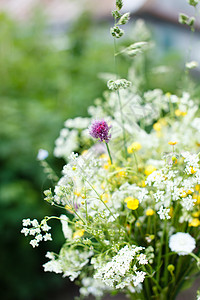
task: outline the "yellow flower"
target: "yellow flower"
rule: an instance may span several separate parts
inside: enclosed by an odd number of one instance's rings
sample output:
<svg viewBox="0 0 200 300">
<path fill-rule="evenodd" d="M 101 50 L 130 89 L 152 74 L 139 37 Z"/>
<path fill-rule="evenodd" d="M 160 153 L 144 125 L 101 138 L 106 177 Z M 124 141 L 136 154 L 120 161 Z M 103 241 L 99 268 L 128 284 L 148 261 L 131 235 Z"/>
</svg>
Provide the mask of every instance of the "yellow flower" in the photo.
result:
<svg viewBox="0 0 200 300">
<path fill-rule="evenodd" d="M 192 212 L 192 216 L 195 218 L 198 218 L 200 215 L 200 211 L 198 211 L 193 213 Z"/>
<path fill-rule="evenodd" d="M 194 227 L 198 227 L 200 224 L 200 222 L 198 218 L 193 218 L 191 222 L 189 224 L 190 228 L 191 226 Z"/>
<path fill-rule="evenodd" d="M 82 155 L 84 155 L 88 153 L 88 150 L 83 150 L 81 154 Z"/>
<path fill-rule="evenodd" d="M 198 200 L 194 203 L 196 204 L 200 204 L 200 195 L 198 194 L 193 194 L 192 198 L 195 199 L 196 199 Z"/>
<path fill-rule="evenodd" d="M 177 141 L 169 141 L 168 144 L 173 146 L 177 144 Z"/>
<path fill-rule="evenodd" d="M 71 213 L 73 213 L 72 207 L 68 205 L 65 205 L 65 209 L 69 211 Z"/>
<path fill-rule="evenodd" d="M 103 203 L 107 203 L 109 199 L 109 194 L 107 193 L 105 193 L 101 195 L 101 199 L 105 202 Z"/>
<path fill-rule="evenodd" d="M 128 197 L 124 199 L 124 202 L 128 203 L 127 204 L 127 208 L 131 209 L 132 210 L 136 210 L 138 208 L 139 204 L 139 200 L 135 198 L 131 197 Z"/>
<path fill-rule="evenodd" d="M 77 191 L 75 191 L 74 194 L 75 195 L 78 197 L 82 194 L 81 193 Z"/>
<path fill-rule="evenodd" d="M 178 108 L 176 111 L 175 109 L 175 115 L 179 117 L 180 116 L 186 116 L 187 114 L 187 112 L 179 110 Z"/>
<path fill-rule="evenodd" d="M 80 229 L 80 230 L 75 231 L 73 235 L 73 239 L 78 238 L 83 236 L 85 231 L 84 229 Z"/>
<path fill-rule="evenodd" d="M 190 195 L 194 192 L 192 190 L 187 190 L 187 195 Z"/>
<path fill-rule="evenodd" d="M 187 194 L 185 190 L 182 190 L 180 194 L 181 197 L 184 198 L 188 195 Z"/>
<path fill-rule="evenodd" d="M 145 170 L 144 172 L 146 176 L 147 175 L 148 176 L 149 175 L 155 171 L 156 171 L 156 168 L 152 165 L 148 165 Z"/>
<path fill-rule="evenodd" d="M 197 168 L 190 167 L 191 174 L 193 174 L 197 172 L 197 170 L 194 170 Z"/>
<path fill-rule="evenodd" d="M 128 153 L 130 154 L 136 151 L 139 151 L 142 147 L 140 143 L 139 142 L 135 142 L 131 144 L 127 149 Z"/>
<path fill-rule="evenodd" d="M 116 171 L 118 171 L 117 175 L 123 177 L 127 174 L 126 173 L 122 168 L 118 167 L 117 166 Z"/>
<path fill-rule="evenodd" d="M 161 124 L 158 122 L 157 122 L 153 124 L 153 129 L 156 131 L 160 131 L 161 129 Z"/>
<path fill-rule="evenodd" d="M 169 98 L 170 98 L 171 94 L 172 93 L 168 92 L 164 95 Z"/>
<path fill-rule="evenodd" d="M 153 209 L 149 208 L 151 209 L 147 209 L 146 212 L 147 217 L 148 216 L 151 216 L 155 213 Z"/>
<path fill-rule="evenodd" d="M 195 190 L 198 191 L 200 190 L 200 185 L 198 183 L 195 187 Z"/>
<path fill-rule="evenodd" d="M 174 209 L 171 205 L 169 213 L 170 218 L 171 217 L 172 217 Z"/>
<path fill-rule="evenodd" d="M 142 180 L 137 184 L 141 187 L 145 187 L 146 185 L 145 180 Z"/>
</svg>

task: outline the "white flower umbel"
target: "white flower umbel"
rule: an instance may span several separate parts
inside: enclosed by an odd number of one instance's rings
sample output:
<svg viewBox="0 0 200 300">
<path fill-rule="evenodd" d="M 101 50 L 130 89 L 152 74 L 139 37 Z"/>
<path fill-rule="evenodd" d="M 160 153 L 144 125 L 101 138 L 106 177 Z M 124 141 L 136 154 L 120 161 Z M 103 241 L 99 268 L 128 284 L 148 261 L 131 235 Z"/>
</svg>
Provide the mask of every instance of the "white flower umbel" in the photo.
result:
<svg viewBox="0 0 200 300">
<path fill-rule="evenodd" d="M 46 219 L 43 219 L 39 225 L 39 222 L 35 219 L 31 221 L 30 219 L 23 219 L 23 221 L 22 222 L 24 227 L 23 228 L 21 231 L 21 234 L 22 232 L 25 236 L 29 235 L 34 236 L 36 237 L 30 241 L 30 243 L 32 246 L 34 248 L 38 246 L 39 246 L 39 242 L 43 240 L 46 241 L 50 241 L 52 240 L 51 235 L 51 233 L 47 233 L 51 228 L 52 227 L 48 226 L 47 221 Z M 28 228 L 26 227 L 31 226 Z"/>
<path fill-rule="evenodd" d="M 178 232 L 170 237 L 169 242 L 169 248 L 172 249 L 170 250 L 175 252 L 179 255 L 185 255 L 189 254 L 195 249 L 196 245 L 195 239 L 188 233 Z"/>
<path fill-rule="evenodd" d="M 165 208 L 162 206 L 161 206 L 159 211 L 157 212 L 159 215 L 160 219 L 164 219 L 162 220 L 166 219 L 170 219 L 171 217 L 169 215 L 170 209 L 166 208 Z"/>
<path fill-rule="evenodd" d="M 121 289 L 132 284 L 135 286 L 144 281 L 144 276 L 145 278 L 146 273 L 138 270 L 137 263 L 139 260 L 139 264 L 147 264 L 146 257 L 141 258 L 141 253 L 138 257 L 138 253 L 144 248 L 142 247 L 137 247 L 134 245 L 130 247 L 127 245 L 119 251 L 117 255 L 113 257 L 111 261 L 99 268 L 94 277 L 95 279 L 99 279 L 103 281 L 106 285 L 112 288 Z"/>
</svg>

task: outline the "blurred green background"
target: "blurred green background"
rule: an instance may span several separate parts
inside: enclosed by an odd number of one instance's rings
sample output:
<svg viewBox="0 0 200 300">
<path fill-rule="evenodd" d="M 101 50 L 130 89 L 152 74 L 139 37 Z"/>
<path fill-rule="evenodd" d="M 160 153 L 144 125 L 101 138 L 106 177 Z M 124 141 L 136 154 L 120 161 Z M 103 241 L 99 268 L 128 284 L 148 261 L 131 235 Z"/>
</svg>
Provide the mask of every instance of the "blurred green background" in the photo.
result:
<svg viewBox="0 0 200 300">
<path fill-rule="evenodd" d="M 27 24 L 14 21 L 4 14 L 0 14 L 0 76 L 1 80 L 0 89 L 0 162 L 1 166 L 0 179 L 0 233 L 1 237 L 0 258 L 0 280 L 2 284 L 1 299 L 21 299 L 50 299 L 50 294 L 68 283 L 67 279 L 62 279 L 59 275 L 43 272 L 42 264 L 46 262 L 45 255 L 48 250 L 57 252 L 64 241 L 59 223 L 54 223 L 53 233 L 54 241 L 41 244 L 40 248 L 32 249 L 27 239 L 20 232 L 22 228 L 21 222 L 23 218 L 36 218 L 41 219 L 46 215 L 54 214 L 58 215 L 62 212 L 43 203 L 43 190 L 51 185 L 36 158 L 39 147 L 46 149 L 50 152 L 49 162 L 59 175 L 64 161 L 53 158 L 54 141 L 58 136 L 65 120 L 80 115 L 87 116 L 87 106 L 93 103 L 94 99 L 101 96 L 107 85 L 97 77 L 99 72 L 114 72 L 112 39 L 108 38 L 110 25 L 108 21 L 95 23 L 88 13 L 84 13 L 78 20 L 66 28 L 58 30 L 49 26 L 43 15 L 38 13 Z M 141 78 L 140 89 L 141 93 L 151 88 L 163 88 L 165 92 L 178 92 L 181 78 L 181 57 L 176 51 L 156 56 L 153 49 L 138 60 L 129 61 L 126 57 L 119 58 L 119 68 L 121 76 L 126 78 L 130 66 L 134 65 L 138 78 Z M 174 71 L 167 74 L 155 74 L 152 70 L 163 63 Z M 135 39 L 130 35 L 122 40 L 122 44 L 128 45 Z M 129 28 L 130 34 L 133 23 L 131 23 Z"/>
</svg>

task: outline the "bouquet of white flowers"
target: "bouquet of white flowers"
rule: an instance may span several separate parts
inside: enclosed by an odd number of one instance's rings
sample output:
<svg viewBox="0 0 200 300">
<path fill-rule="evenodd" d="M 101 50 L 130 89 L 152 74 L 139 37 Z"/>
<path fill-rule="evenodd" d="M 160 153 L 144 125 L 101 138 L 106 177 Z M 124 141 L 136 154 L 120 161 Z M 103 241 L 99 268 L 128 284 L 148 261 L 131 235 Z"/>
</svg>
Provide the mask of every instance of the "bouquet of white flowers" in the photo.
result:
<svg viewBox="0 0 200 300">
<path fill-rule="evenodd" d="M 66 159 L 66 164 L 63 168 L 62 176 L 58 181 L 54 174 L 53 179 L 57 180 L 54 191 L 48 190 L 44 192 L 46 201 L 64 210 L 60 217 L 47 216 L 41 221 L 27 219 L 23 220 L 22 234 L 35 236 L 29 243 L 35 248 L 41 240 L 51 240 L 49 221 L 54 218 L 60 220 L 66 241 L 58 255 L 49 251 L 46 256 L 50 260 L 44 264 L 44 271 L 61 273 L 74 282 L 75 278 L 80 286 L 80 299 L 85 298 L 90 294 L 100 299 L 105 293 L 120 292 L 125 293 L 132 299 L 174 299 L 186 282 L 192 281 L 200 273 L 200 236 L 199 232 L 200 220 L 200 156 L 199 152 L 200 142 L 200 118 L 198 114 L 198 106 L 188 93 L 183 92 L 181 97 L 169 93 L 165 94 L 160 90 L 153 90 L 140 95 L 130 80 L 113 78 L 111 74 L 108 83 L 109 93 L 105 94 L 106 101 L 97 103 L 88 110 L 90 117 L 67 120 L 56 142 L 55 155 Z M 116 8 L 113 12 L 115 23 L 111 33 L 115 39 L 121 37 L 124 32 L 120 27 L 129 21 L 129 13 L 121 14 L 122 0 L 116 0 Z M 150 47 L 147 41 L 135 43 L 119 52 L 115 49 L 115 57 L 121 52 L 134 57 Z M 38 158 L 48 172 L 46 151 L 40 150 Z M 197 1 L 190 1 L 195 7 Z"/>
</svg>

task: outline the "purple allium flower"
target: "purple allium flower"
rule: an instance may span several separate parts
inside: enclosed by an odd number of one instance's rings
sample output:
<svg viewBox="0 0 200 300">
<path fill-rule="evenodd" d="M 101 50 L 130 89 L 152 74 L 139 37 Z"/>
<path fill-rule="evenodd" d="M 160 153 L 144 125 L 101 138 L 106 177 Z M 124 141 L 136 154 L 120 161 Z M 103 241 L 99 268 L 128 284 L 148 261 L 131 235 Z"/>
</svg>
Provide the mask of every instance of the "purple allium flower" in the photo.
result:
<svg viewBox="0 0 200 300">
<path fill-rule="evenodd" d="M 103 120 L 94 120 L 91 125 L 89 129 L 89 133 L 92 137 L 97 139 L 99 138 L 101 142 L 106 141 L 104 142 L 108 143 L 110 138 L 111 138 L 111 134 L 109 134 L 109 129 L 110 131 L 111 126 L 108 126 L 107 122 Z"/>
</svg>

